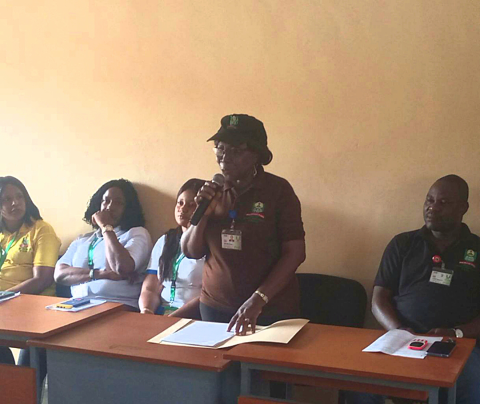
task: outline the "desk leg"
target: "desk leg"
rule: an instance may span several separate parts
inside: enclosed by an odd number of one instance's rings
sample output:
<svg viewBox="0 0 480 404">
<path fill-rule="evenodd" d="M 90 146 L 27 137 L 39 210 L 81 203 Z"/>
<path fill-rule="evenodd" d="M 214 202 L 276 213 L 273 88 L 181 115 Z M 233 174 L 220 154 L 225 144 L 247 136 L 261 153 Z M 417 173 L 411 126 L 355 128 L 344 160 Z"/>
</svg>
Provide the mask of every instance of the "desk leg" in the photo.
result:
<svg viewBox="0 0 480 404">
<path fill-rule="evenodd" d="M 456 383 L 452 388 L 448 389 L 447 390 L 447 403 L 450 404 L 455 404 L 456 402 Z"/>
<path fill-rule="evenodd" d="M 35 370 L 36 389 L 37 395 L 37 404 L 41 404 L 41 398 L 43 379 L 42 381 L 40 369 L 41 368 L 40 361 L 40 356 L 39 352 L 41 348 L 31 347 L 29 348 L 30 352 L 30 367 L 34 368 Z"/>
<path fill-rule="evenodd" d="M 251 393 L 251 374 L 252 370 L 250 370 L 246 363 L 241 363 L 241 394 L 244 395 L 250 395 Z"/>
<path fill-rule="evenodd" d="M 434 388 L 429 391 L 429 398 L 428 403 L 431 404 L 439 404 L 439 388 Z"/>
</svg>

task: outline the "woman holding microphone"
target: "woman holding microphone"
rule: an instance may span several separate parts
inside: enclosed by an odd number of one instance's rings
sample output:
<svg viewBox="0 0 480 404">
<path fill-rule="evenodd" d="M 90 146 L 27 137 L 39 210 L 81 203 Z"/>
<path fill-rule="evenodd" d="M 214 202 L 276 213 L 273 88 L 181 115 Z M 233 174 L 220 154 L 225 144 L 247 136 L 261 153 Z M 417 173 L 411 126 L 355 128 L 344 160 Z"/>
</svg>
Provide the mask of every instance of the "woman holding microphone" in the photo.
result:
<svg viewBox="0 0 480 404">
<path fill-rule="evenodd" d="M 183 235 L 181 242 L 182 250 L 187 257 L 197 259 L 206 256 L 200 300 L 200 311 L 202 320 L 229 323 L 228 329 L 234 329 L 237 334 L 245 334 L 249 327 L 254 333 L 256 324 L 270 324 L 279 320 L 299 316 L 299 291 L 295 273 L 298 267 L 305 259 L 305 245 L 300 203 L 290 184 L 284 179 L 264 171 L 263 166 L 269 164 L 273 157 L 267 146 L 267 136 L 262 122 L 251 116 L 239 114 L 222 117 L 220 130 L 208 141 L 214 141 L 214 152 L 226 183 L 222 187 L 213 182 L 206 182 L 197 195 L 196 203 L 210 199 L 210 204 L 198 224 L 190 226 Z"/>
</svg>

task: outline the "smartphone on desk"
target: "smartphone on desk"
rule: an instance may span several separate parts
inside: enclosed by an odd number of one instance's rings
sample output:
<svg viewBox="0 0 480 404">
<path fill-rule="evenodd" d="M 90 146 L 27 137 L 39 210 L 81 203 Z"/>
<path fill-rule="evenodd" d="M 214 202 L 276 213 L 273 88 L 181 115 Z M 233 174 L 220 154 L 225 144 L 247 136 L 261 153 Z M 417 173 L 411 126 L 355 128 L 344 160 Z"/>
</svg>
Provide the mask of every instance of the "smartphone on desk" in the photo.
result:
<svg viewBox="0 0 480 404">
<path fill-rule="evenodd" d="M 9 298 L 15 295 L 15 292 L 9 291 L 0 291 L 0 300 Z"/>
<path fill-rule="evenodd" d="M 60 308 L 69 309 L 79 307 L 90 303 L 90 299 L 88 298 L 83 297 L 81 298 L 73 298 L 69 300 L 56 304 L 56 307 Z"/>
<path fill-rule="evenodd" d="M 453 339 L 449 339 L 446 341 L 435 341 L 427 351 L 427 355 L 443 357 L 449 357 L 456 346 L 456 341 L 452 340 Z"/>
</svg>

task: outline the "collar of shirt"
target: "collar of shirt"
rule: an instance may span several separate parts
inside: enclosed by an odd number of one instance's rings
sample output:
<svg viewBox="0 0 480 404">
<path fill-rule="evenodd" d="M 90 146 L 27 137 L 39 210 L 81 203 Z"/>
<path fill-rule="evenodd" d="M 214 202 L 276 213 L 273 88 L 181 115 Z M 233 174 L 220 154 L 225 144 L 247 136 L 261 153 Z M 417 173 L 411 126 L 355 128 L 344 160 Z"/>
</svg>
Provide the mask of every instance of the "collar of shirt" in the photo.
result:
<svg viewBox="0 0 480 404">
<path fill-rule="evenodd" d="M 24 222 L 18 231 L 18 237 L 20 237 L 24 235 L 30 230 L 32 226 L 29 226 L 26 224 Z M 0 234 L 0 241 L 2 241 L 5 239 L 17 234 L 17 232 L 10 233 L 9 231 L 5 229 L 5 231 L 1 233 Z"/>
<path fill-rule="evenodd" d="M 456 241 L 465 241 L 471 238 L 472 234 L 468 226 L 464 223 L 462 223 L 460 232 L 460 236 L 458 240 Z M 425 225 L 420 229 L 420 230 L 415 236 L 415 237 L 419 237 L 425 240 L 425 241 L 429 241 L 428 240 L 430 233 L 431 232 L 427 229 Z"/>
</svg>

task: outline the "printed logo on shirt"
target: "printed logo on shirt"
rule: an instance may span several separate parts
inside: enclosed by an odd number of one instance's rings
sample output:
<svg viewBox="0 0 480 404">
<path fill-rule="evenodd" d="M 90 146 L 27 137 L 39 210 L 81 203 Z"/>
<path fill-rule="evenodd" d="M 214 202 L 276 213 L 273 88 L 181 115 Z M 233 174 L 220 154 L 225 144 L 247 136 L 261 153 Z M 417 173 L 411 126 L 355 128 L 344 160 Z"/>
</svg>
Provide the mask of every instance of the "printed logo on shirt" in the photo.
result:
<svg viewBox="0 0 480 404">
<path fill-rule="evenodd" d="M 264 204 L 261 202 L 257 202 L 253 204 L 252 212 L 257 213 L 263 213 L 264 211 Z"/>
<path fill-rule="evenodd" d="M 255 202 L 252 207 L 252 212 L 245 215 L 248 217 L 257 217 L 263 219 L 265 219 L 264 213 L 265 209 L 265 205 L 261 202 Z"/>
<path fill-rule="evenodd" d="M 476 260 L 477 254 L 474 250 L 468 249 L 466 251 L 465 249 L 464 260 L 465 261 L 467 261 L 472 263 Z"/>
<path fill-rule="evenodd" d="M 19 247 L 19 251 L 22 252 L 27 252 L 29 248 L 29 241 L 28 236 L 27 236 L 23 238 L 22 242 Z"/>
</svg>

